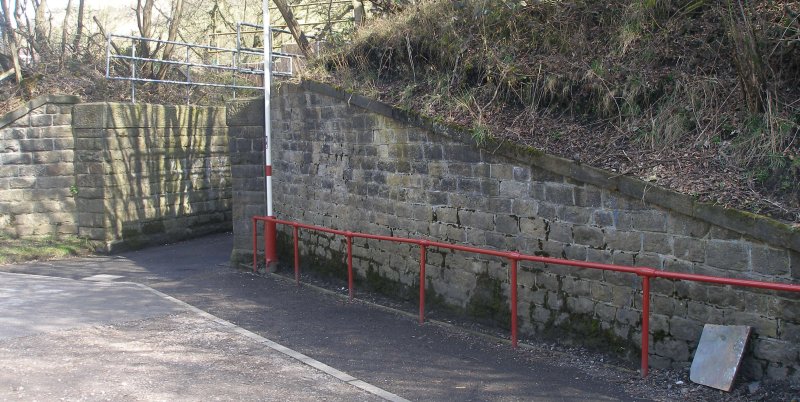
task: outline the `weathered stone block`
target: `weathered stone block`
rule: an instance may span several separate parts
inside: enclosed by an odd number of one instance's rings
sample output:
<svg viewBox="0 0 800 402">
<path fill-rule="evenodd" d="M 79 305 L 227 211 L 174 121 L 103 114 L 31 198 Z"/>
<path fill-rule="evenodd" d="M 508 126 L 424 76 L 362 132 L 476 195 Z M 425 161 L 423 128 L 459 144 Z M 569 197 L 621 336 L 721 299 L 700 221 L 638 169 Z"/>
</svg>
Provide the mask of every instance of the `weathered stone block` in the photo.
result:
<svg viewBox="0 0 800 402">
<path fill-rule="evenodd" d="M 746 271 L 749 267 L 749 247 L 747 243 L 738 241 L 732 241 L 712 240 L 707 243 L 705 261 L 706 264 L 714 267 L 735 271 Z"/>
<path fill-rule="evenodd" d="M 612 229 L 607 229 L 605 233 L 604 241 L 609 249 L 636 252 L 640 251 L 642 247 L 642 234 L 638 232 L 621 231 Z"/>
<path fill-rule="evenodd" d="M 790 259 L 789 254 L 786 250 L 753 245 L 751 251 L 751 271 L 768 275 L 783 276 L 790 275 L 791 271 Z"/>
<path fill-rule="evenodd" d="M 573 206 L 566 206 L 562 208 L 557 212 L 558 218 L 564 221 L 580 225 L 585 225 L 589 223 L 592 216 L 593 210 L 589 208 Z"/>
<path fill-rule="evenodd" d="M 575 243 L 589 246 L 595 248 L 603 248 L 604 244 L 605 234 L 602 229 L 596 227 L 586 226 L 574 226 L 572 230 Z"/>
<path fill-rule="evenodd" d="M 495 230 L 501 233 L 508 234 L 516 234 L 520 233 L 520 225 L 519 218 L 515 216 L 511 215 L 496 215 L 495 220 Z"/>
<path fill-rule="evenodd" d="M 642 250 L 646 252 L 650 252 L 664 254 L 668 254 L 672 253 L 673 247 L 673 239 L 672 235 L 660 233 L 643 232 L 642 241 Z"/>
<path fill-rule="evenodd" d="M 690 342 L 698 342 L 703 329 L 703 323 L 691 320 L 681 317 L 676 317 L 674 316 L 669 319 L 669 333 L 678 340 Z"/>
<path fill-rule="evenodd" d="M 556 221 L 550 221 L 548 228 L 548 233 L 547 240 L 553 240 L 558 242 L 567 243 L 573 243 L 572 230 L 573 225 L 569 223 L 560 222 Z"/>
<path fill-rule="evenodd" d="M 792 363 L 796 363 L 798 356 L 798 346 L 792 343 L 780 340 L 759 338 L 753 340 L 753 355 L 757 358 L 766 360 L 771 362 Z"/>
<path fill-rule="evenodd" d="M 705 262 L 706 246 L 706 242 L 707 241 L 689 237 L 675 237 L 673 240 L 674 256 L 680 259 L 696 262 Z"/>
<path fill-rule="evenodd" d="M 545 200 L 557 204 L 566 206 L 567 205 L 575 205 L 574 194 L 575 185 L 552 183 L 545 183 Z"/>
<path fill-rule="evenodd" d="M 677 361 L 685 361 L 689 359 L 690 355 L 687 342 L 675 339 L 671 339 L 667 338 L 654 342 L 653 352 L 658 355 L 668 357 Z"/>
</svg>

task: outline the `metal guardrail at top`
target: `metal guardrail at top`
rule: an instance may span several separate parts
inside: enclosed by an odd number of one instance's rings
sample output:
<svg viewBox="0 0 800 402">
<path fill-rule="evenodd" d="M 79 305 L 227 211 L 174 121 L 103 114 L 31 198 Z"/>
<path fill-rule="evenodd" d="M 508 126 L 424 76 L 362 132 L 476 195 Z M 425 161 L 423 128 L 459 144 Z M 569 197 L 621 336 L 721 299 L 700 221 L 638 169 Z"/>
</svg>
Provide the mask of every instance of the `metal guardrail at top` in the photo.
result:
<svg viewBox="0 0 800 402">
<path fill-rule="evenodd" d="M 241 26 L 259 28 L 263 33 L 263 26 L 246 23 L 237 23 L 236 48 L 231 48 L 149 38 L 127 35 L 111 34 L 107 37 L 106 60 L 106 79 L 127 81 L 131 82 L 131 99 L 135 104 L 136 92 L 135 82 L 172 84 L 187 86 L 187 104 L 189 100 L 191 88 L 200 86 L 230 89 L 234 89 L 234 98 L 236 89 L 263 90 L 263 86 L 237 82 L 237 74 L 242 74 L 254 76 L 264 76 L 264 48 L 252 48 L 241 46 Z M 136 56 L 137 44 L 142 42 L 153 43 L 160 45 L 168 45 L 185 48 L 185 53 L 181 60 L 164 59 Z M 184 80 L 147 78 L 137 74 L 138 65 L 148 63 L 152 65 L 162 64 L 180 66 Z M 286 67 L 284 71 L 273 71 L 273 75 L 282 76 L 292 76 L 294 72 L 294 59 L 303 55 L 272 51 L 271 56 L 271 61 L 275 66 L 276 60 L 285 60 L 280 64 Z M 192 68 L 230 73 L 229 82 L 209 82 L 192 76 Z M 130 75 L 126 76 L 113 74 L 111 67 L 112 60 L 125 60 L 130 66 Z M 113 39 L 121 39 L 131 43 L 129 55 L 112 53 L 112 43 Z M 194 61 L 192 57 L 192 51 L 198 51 L 216 55 L 214 64 Z M 229 55 L 229 63 L 225 64 L 218 63 L 220 54 Z M 272 29 L 273 33 L 284 34 L 289 31 L 277 29 Z M 242 61 L 246 57 L 253 57 L 259 61 Z"/>
<path fill-rule="evenodd" d="M 647 267 L 633 267 L 535 256 L 506 251 L 500 251 L 418 239 L 377 235 L 332 229 L 264 216 L 253 216 L 252 220 L 253 272 L 257 270 L 258 230 L 258 221 L 263 222 L 265 228 L 268 223 L 285 225 L 293 227 L 294 269 L 296 283 L 300 284 L 299 251 L 299 229 L 328 233 L 342 236 L 346 238 L 348 286 L 350 300 L 354 297 L 352 257 L 352 238 L 359 238 L 410 244 L 420 245 L 419 290 L 419 323 L 425 323 L 425 273 L 427 248 L 447 249 L 504 258 L 509 261 L 511 329 L 511 343 L 514 348 L 518 348 L 517 285 L 517 273 L 519 261 L 524 261 L 634 274 L 642 279 L 642 308 L 641 371 L 642 377 L 647 377 L 649 370 L 649 344 L 650 282 L 651 278 L 700 282 L 790 292 L 800 292 L 800 285 L 785 284 L 781 283 L 716 277 L 712 276 L 662 271 Z M 265 248 L 269 246 L 265 238 Z"/>
</svg>

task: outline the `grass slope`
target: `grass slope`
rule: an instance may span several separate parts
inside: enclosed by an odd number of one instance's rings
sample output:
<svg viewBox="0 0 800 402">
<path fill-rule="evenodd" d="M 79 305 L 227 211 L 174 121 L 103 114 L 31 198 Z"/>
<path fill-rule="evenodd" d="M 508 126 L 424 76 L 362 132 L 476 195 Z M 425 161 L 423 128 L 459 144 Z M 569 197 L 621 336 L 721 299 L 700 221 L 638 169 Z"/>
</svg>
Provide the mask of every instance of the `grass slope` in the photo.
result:
<svg viewBox="0 0 800 402">
<path fill-rule="evenodd" d="M 471 130 L 478 142 L 488 135 L 535 147 L 545 151 L 624 174 L 629 174 L 713 202 L 796 222 L 800 221 L 800 90 L 800 1 L 681 1 L 659 0 L 629 1 L 545 1 L 427 0 L 388 19 L 374 20 L 351 41 L 333 48 L 306 74 L 326 81 Z"/>
</svg>

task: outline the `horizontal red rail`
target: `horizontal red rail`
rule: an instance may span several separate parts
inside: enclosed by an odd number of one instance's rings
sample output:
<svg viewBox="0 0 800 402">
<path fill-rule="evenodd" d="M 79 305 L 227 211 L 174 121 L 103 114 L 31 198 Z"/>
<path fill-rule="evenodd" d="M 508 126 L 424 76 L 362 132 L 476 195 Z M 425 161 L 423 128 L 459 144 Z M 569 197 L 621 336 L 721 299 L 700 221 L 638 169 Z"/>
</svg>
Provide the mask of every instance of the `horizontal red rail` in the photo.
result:
<svg viewBox="0 0 800 402">
<path fill-rule="evenodd" d="M 649 326 L 650 278 L 690 281 L 792 292 L 800 292 L 800 285 L 761 281 L 728 278 L 662 271 L 647 267 L 633 267 L 562 259 L 530 255 L 507 251 L 500 251 L 420 239 L 377 235 L 333 229 L 265 216 L 254 216 L 252 220 L 253 228 L 253 271 L 257 268 L 257 225 L 259 221 L 264 222 L 265 227 L 267 222 L 291 226 L 293 230 L 295 277 L 299 284 L 299 241 L 298 230 L 302 229 L 344 236 L 347 242 L 348 286 L 350 299 L 354 298 L 352 258 L 352 238 L 359 238 L 420 245 L 420 299 L 419 322 L 424 323 L 425 299 L 425 277 L 426 251 L 430 248 L 439 248 L 505 258 L 509 260 L 511 327 L 511 341 L 514 348 L 518 347 L 517 287 L 517 278 L 518 262 L 524 261 L 635 274 L 642 278 L 642 348 L 641 365 L 643 378 L 648 375 L 649 363 Z"/>
</svg>

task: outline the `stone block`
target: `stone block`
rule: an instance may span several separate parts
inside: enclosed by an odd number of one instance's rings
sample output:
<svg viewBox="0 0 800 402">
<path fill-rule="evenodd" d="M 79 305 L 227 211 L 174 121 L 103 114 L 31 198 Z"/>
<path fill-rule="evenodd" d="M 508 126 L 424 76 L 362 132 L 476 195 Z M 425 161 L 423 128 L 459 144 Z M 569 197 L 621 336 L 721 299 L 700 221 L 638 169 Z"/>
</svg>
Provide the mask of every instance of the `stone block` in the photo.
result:
<svg viewBox="0 0 800 402">
<path fill-rule="evenodd" d="M 575 202 L 577 206 L 587 207 L 594 208 L 600 208 L 602 205 L 602 192 L 599 188 L 588 185 L 583 186 L 575 188 Z"/>
<path fill-rule="evenodd" d="M 547 239 L 563 243 L 573 243 L 572 233 L 572 229 L 573 225 L 568 223 L 553 221 L 549 223 L 548 229 L 548 233 Z"/>
<path fill-rule="evenodd" d="M 531 180 L 531 168 L 527 166 L 513 166 L 513 180 L 521 182 L 526 182 Z"/>
<path fill-rule="evenodd" d="M 607 210 L 595 210 L 592 214 L 591 223 L 597 226 L 604 227 L 613 227 L 615 224 L 615 212 Z"/>
<path fill-rule="evenodd" d="M 694 265 L 690 262 L 685 261 L 672 258 L 663 258 L 663 269 L 669 272 L 689 273 L 693 273 L 694 269 Z"/>
<path fill-rule="evenodd" d="M 545 183 L 545 200 L 557 204 L 564 206 L 575 205 L 574 192 L 575 187 L 574 185 L 558 183 Z"/>
<path fill-rule="evenodd" d="M 545 239 L 547 232 L 547 223 L 544 219 L 540 218 L 520 218 L 520 229 L 522 233 L 526 234 L 538 239 Z"/>
<path fill-rule="evenodd" d="M 568 309 L 572 312 L 578 314 L 593 315 L 595 307 L 595 302 L 589 299 L 577 297 L 566 297 L 566 305 Z"/>
<path fill-rule="evenodd" d="M 716 324 L 723 324 L 724 320 L 723 314 L 723 310 L 717 308 L 704 303 L 690 300 L 686 302 L 687 308 L 687 317 L 698 322 Z"/>
<path fill-rule="evenodd" d="M 769 337 L 776 338 L 778 335 L 778 323 L 776 319 L 766 316 L 766 312 L 753 313 L 749 312 L 744 312 L 729 308 L 724 310 L 724 317 L 727 322 L 738 325 L 745 325 L 753 327 L 755 334 L 764 337 Z"/>
<path fill-rule="evenodd" d="M 529 183 L 516 181 L 505 180 L 499 182 L 499 194 L 505 197 L 514 198 L 521 198 L 526 197 L 529 191 Z"/>
<path fill-rule="evenodd" d="M 588 226 L 574 226 L 572 229 L 573 238 L 575 243 L 584 245 L 595 248 L 603 248 L 604 244 L 605 233 L 600 228 Z"/>
<path fill-rule="evenodd" d="M 49 126 L 53 126 L 53 115 L 43 114 L 41 115 L 31 115 L 30 119 L 31 121 L 31 126 L 36 127 Z"/>
<path fill-rule="evenodd" d="M 557 210 L 557 215 L 559 219 L 568 222 L 576 224 L 583 225 L 589 224 L 592 216 L 593 210 L 589 208 L 573 206 L 566 206 Z"/>
<path fill-rule="evenodd" d="M 703 238 L 710 232 L 711 225 L 707 222 L 692 218 L 686 215 L 673 213 L 669 215 L 667 226 L 668 232 L 677 235 L 698 238 Z"/>
<path fill-rule="evenodd" d="M 764 246 L 759 246 L 753 245 L 751 249 L 751 271 L 767 275 L 784 276 L 790 275 L 791 271 L 790 258 L 788 251 Z"/>
<path fill-rule="evenodd" d="M 677 316 L 669 317 L 669 332 L 675 339 L 685 341 L 692 343 L 698 341 L 703 329 L 703 323 Z"/>
<path fill-rule="evenodd" d="M 684 341 L 667 338 L 654 342 L 653 353 L 677 361 L 688 361 L 690 356 L 688 343 Z"/>
<path fill-rule="evenodd" d="M 738 271 L 746 271 L 749 267 L 749 246 L 746 242 L 736 241 L 711 240 L 707 243 L 705 260 L 705 264 L 725 270 Z"/>
<path fill-rule="evenodd" d="M 524 217 L 531 218 L 536 216 L 538 211 L 538 201 L 533 200 L 525 198 L 516 198 L 511 200 L 511 212 L 515 215 L 520 217 Z"/>
<path fill-rule="evenodd" d="M 490 178 L 501 180 L 509 180 L 513 179 L 513 167 L 508 164 L 490 164 Z"/>
<path fill-rule="evenodd" d="M 690 237 L 679 237 L 675 236 L 673 240 L 674 256 L 680 259 L 695 262 L 705 262 L 706 246 L 706 241 Z"/>
<path fill-rule="evenodd" d="M 478 211 L 463 210 L 459 212 L 460 221 L 462 225 L 483 230 L 494 230 L 494 215 Z"/>
<path fill-rule="evenodd" d="M 605 231 L 604 242 L 609 249 L 636 252 L 640 251 L 642 247 L 642 234 L 638 232 L 623 231 L 611 229 Z"/>
<path fill-rule="evenodd" d="M 798 356 L 798 348 L 797 344 L 780 340 L 764 338 L 759 337 L 758 339 L 753 339 L 753 355 L 757 358 L 766 360 L 772 363 L 796 363 Z"/>
<path fill-rule="evenodd" d="M 19 140 L 19 147 L 21 152 L 31 152 L 52 151 L 54 148 L 54 143 L 52 139 L 31 139 L 29 140 Z"/>
<path fill-rule="evenodd" d="M 107 107 L 105 103 L 86 103 L 84 104 L 78 104 L 73 107 L 73 126 L 78 129 L 91 128 L 106 128 L 106 113 Z M 261 114 L 263 117 L 263 112 Z"/>
<path fill-rule="evenodd" d="M 659 270 L 663 268 L 664 263 L 664 259 L 662 255 L 654 253 L 639 253 L 635 259 L 635 264 L 638 266 L 642 266 L 652 268 Z"/>
<path fill-rule="evenodd" d="M 664 254 L 670 254 L 673 250 L 673 239 L 672 235 L 661 233 L 643 232 L 642 241 L 642 250 L 645 252 L 650 252 Z"/>
<path fill-rule="evenodd" d="M 564 257 L 567 259 L 575 261 L 586 261 L 587 257 L 587 253 L 588 247 L 581 245 L 569 244 L 563 247 Z"/>
<path fill-rule="evenodd" d="M 498 214 L 495 218 L 495 230 L 501 233 L 514 235 L 520 233 L 520 225 L 519 218 L 515 216 L 511 215 L 502 215 Z"/>
</svg>

